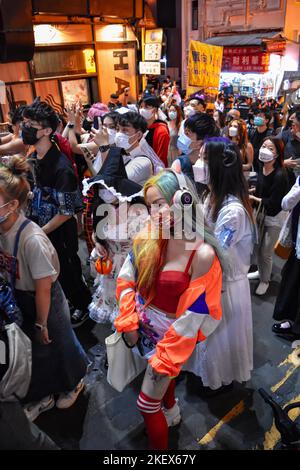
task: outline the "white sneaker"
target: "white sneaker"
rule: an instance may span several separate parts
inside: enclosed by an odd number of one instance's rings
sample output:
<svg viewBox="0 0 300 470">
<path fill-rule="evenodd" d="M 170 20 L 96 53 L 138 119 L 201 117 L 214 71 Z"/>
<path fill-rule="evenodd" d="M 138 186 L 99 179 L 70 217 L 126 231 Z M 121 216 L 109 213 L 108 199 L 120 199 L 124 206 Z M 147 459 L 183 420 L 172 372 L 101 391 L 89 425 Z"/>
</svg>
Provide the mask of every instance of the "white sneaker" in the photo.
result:
<svg viewBox="0 0 300 470">
<path fill-rule="evenodd" d="M 62 393 L 60 394 L 58 399 L 56 402 L 56 407 L 60 409 L 65 409 L 71 407 L 75 402 L 77 398 L 80 393 L 84 388 L 84 382 L 81 380 L 74 390 L 70 391 L 71 392 Z"/>
<path fill-rule="evenodd" d="M 255 280 L 259 279 L 259 271 L 255 271 L 255 272 L 248 273 L 247 276 L 248 280 Z"/>
<path fill-rule="evenodd" d="M 172 408 L 168 409 L 164 408 L 162 409 L 166 419 L 169 428 L 170 427 L 175 426 L 180 423 L 181 419 L 180 409 L 178 403 L 178 398 L 175 398 L 176 402 Z"/>
<path fill-rule="evenodd" d="M 269 283 L 261 282 L 260 282 L 255 292 L 258 295 L 264 295 L 267 291 L 269 287 Z"/>
<path fill-rule="evenodd" d="M 30 421 L 34 421 L 41 413 L 46 411 L 49 410 L 54 407 L 55 403 L 55 401 L 53 395 L 49 395 L 41 400 L 40 402 L 33 402 L 26 405 L 23 409 L 25 414 Z"/>
</svg>

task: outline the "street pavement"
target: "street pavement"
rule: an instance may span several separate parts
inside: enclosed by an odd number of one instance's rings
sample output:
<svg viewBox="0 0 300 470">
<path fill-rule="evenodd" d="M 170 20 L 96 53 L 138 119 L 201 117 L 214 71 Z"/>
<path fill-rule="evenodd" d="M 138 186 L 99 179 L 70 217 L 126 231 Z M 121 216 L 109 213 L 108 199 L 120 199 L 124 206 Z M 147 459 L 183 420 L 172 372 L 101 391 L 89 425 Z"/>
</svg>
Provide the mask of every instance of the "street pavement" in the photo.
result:
<svg viewBox="0 0 300 470">
<path fill-rule="evenodd" d="M 280 270 L 283 263 L 276 256 L 274 264 L 272 281 L 268 293 L 260 298 L 254 294 L 258 281 L 251 281 L 253 316 L 254 350 L 254 368 L 250 382 L 241 384 L 235 382 L 232 390 L 210 398 L 201 398 L 198 391 L 199 381 L 191 374 L 184 373 L 180 376 L 176 388 L 176 395 L 179 399 L 182 416 L 182 424 L 170 429 L 170 450 L 198 450 L 213 449 L 230 450 L 275 449 L 279 448 L 280 437 L 274 425 L 272 410 L 262 399 L 257 390 L 262 386 L 282 406 L 291 401 L 300 401 L 300 378 L 299 374 L 300 356 L 300 349 L 292 349 L 292 342 L 275 336 L 271 331 L 273 310 L 280 279 Z M 107 326 L 97 325 L 90 320 L 75 331 L 93 363 L 89 373 L 85 379 L 86 388 L 72 407 L 66 410 L 52 409 L 40 415 L 35 423 L 51 436 L 54 441 L 64 449 L 100 450 L 136 450 L 147 449 L 147 440 L 142 419 L 136 408 L 136 400 L 139 393 L 142 377 L 138 378 L 121 393 L 116 392 L 106 381 L 104 340 L 111 332 Z M 300 407 L 291 416 L 300 422 Z M 84 248 L 81 243 L 81 258 L 85 258 Z"/>
</svg>

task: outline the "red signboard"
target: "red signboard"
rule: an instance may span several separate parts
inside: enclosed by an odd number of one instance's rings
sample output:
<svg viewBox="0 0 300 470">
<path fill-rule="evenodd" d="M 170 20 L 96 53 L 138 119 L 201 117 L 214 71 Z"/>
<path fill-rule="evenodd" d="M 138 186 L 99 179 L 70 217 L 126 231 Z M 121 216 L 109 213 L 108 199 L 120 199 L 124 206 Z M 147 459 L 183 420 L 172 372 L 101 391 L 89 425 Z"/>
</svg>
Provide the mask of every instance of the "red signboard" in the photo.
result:
<svg viewBox="0 0 300 470">
<path fill-rule="evenodd" d="M 286 42 L 284 41 L 265 41 L 266 52 L 280 54 L 278 55 L 283 55 L 285 51 L 286 47 Z"/>
<path fill-rule="evenodd" d="M 269 66 L 269 54 L 263 52 L 259 46 L 248 46 L 238 47 L 224 47 L 223 51 L 222 72 L 264 73 L 268 72 Z"/>
</svg>

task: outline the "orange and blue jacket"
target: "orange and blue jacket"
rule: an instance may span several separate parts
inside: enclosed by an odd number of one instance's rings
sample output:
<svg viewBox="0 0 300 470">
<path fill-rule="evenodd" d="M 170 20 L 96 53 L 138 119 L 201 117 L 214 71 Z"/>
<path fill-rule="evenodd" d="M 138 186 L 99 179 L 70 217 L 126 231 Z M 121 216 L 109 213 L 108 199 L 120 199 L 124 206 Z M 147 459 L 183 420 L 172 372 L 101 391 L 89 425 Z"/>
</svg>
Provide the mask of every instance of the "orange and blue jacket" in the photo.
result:
<svg viewBox="0 0 300 470">
<path fill-rule="evenodd" d="M 205 275 L 191 281 L 188 287 L 180 297 L 174 321 L 161 340 L 157 343 L 154 355 L 149 359 L 149 363 L 156 372 L 175 378 L 180 372 L 181 368 L 191 355 L 197 343 L 206 339 L 217 327 L 222 317 L 221 300 L 222 278 L 222 272 L 219 260 L 216 255 L 210 269 Z M 140 318 L 136 309 L 136 269 L 131 252 L 127 257 L 123 266 L 120 271 L 117 281 L 116 296 L 119 303 L 119 314 L 114 323 L 118 332 L 128 332 L 139 329 Z"/>
</svg>

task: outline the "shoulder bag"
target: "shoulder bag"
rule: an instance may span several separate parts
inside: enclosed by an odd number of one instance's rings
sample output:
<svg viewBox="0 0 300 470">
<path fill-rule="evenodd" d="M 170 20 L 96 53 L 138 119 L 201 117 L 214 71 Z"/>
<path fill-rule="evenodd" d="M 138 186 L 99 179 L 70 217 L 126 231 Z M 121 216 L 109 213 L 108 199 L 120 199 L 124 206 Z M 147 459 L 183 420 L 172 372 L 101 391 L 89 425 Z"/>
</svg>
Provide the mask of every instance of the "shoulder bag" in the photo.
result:
<svg viewBox="0 0 300 470">
<path fill-rule="evenodd" d="M 136 378 L 147 366 L 147 360 L 135 353 L 133 351 L 131 347 L 126 346 L 121 333 L 115 332 L 105 339 L 107 351 L 108 370 L 107 375 L 107 380 L 109 384 L 119 392 L 122 392 L 126 386 Z"/>
</svg>

